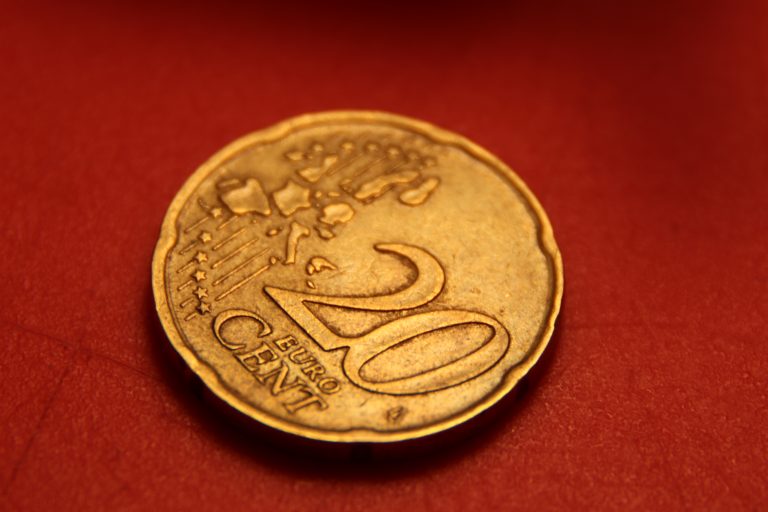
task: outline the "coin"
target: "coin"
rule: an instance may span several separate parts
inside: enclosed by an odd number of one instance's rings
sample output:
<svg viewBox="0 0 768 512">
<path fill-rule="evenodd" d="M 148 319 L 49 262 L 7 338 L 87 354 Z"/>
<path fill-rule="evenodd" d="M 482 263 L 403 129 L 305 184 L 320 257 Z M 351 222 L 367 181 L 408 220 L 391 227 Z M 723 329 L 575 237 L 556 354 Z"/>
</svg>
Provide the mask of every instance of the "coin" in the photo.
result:
<svg viewBox="0 0 768 512">
<path fill-rule="evenodd" d="M 157 311 L 172 345 L 211 391 L 237 410 L 275 429 L 313 439 L 337 442 L 383 442 L 407 440 L 439 432 L 472 418 L 505 396 L 539 359 L 553 331 L 563 289 L 562 263 L 547 216 L 523 181 L 498 159 L 465 138 L 420 121 L 385 113 L 348 111 L 304 115 L 241 138 L 218 152 L 189 178 L 171 204 L 163 224 L 151 271 Z"/>
</svg>

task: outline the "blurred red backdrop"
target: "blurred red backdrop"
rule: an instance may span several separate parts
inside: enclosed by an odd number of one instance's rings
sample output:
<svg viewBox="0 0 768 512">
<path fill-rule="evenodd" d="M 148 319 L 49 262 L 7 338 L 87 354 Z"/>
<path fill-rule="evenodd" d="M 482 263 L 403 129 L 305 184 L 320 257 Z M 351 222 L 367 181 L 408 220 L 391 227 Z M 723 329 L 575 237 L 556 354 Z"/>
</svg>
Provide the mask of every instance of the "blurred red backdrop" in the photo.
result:
<svg viewBox="0 0 768 512">
<path fill-rule="evenodd" d="M 488 2 L 209 2 L 63 2 L 28 0 L 0 4 L 0 203 L 3 207 L 0 322 L 4 339 L 0 346 L 0 510 L 558 510 L 752 510 L 768 508 L 768 350 L 766 328 L 768 289 L 768 10 L 765 2 Z M 320 461 L 287 453 L 236 427 L 193 393 L 163 351 L 167 343 L 155 319 L 148 273 L 164 209 L 185 179 L 207 157 L 234 138 L 298 113 L 343 108 L 381 109 L 421 118 L 468 136 L 509 163 L 531 187 L 549 213 L 564 260 L 567 290 L 556 337 L 523 393 L 506 404 L 490 424 L 438 452 L 407 461 Z"/>
</svg>

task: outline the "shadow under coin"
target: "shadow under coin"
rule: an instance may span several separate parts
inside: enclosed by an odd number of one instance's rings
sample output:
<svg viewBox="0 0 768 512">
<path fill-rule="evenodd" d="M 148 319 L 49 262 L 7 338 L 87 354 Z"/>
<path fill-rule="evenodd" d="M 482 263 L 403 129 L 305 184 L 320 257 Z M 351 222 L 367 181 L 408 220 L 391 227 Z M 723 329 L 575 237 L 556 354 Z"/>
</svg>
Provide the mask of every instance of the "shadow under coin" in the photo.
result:
<svg viewBox="0 0 768 512">
<path fill-rule="evenodd" d="M 560 315 L 558 327 L 542 357 L 525 378 L 506 396 L 491 408 L 468 421 L 446 431 L 419 439 L 395 443 L 365 444 L 332 443 L 309 440 L 268 427 L 240 413 L 213 394 L 189 368 L 168 340 L 155 310 L 151 286 L 146 291 L 146 320 L 155 361 L 168 391 L 182 406 L 199 432 L 223 449 L 242 455 L 246 454 L 255 464 L 298 477 L 334 480 L 340 478 L 363 481 L 397 480 L 453 464 L 477 452 L 491 447 L 514 426 L 515 420 L 530 404 L 553 362 L 560 335 L 564 327 L 564 315 Z"/>
</svg>

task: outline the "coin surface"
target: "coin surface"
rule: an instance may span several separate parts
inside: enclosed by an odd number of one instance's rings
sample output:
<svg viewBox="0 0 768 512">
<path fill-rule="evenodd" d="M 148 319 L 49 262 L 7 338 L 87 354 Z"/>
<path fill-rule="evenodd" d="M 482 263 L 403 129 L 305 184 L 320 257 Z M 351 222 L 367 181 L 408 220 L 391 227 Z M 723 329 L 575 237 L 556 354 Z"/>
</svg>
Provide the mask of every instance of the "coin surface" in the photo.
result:
<svg viewBox="0 0 768 512">
<path fill-rule="evenodd" d="M 218 397 L 248 416 L 280 430 L 318 440 L 342 442 L 384 442 L 411 439 L 445 430 L 478 414 L 506 395 L 539 359 L 553 331 L 563 289 L 562 262 L 546 214 L 524 183 L 502 162 L 467 139 L 420 121 L 384 113 L 351 111 L 304 115 L 239 139 L 217 153 L 190 177 L 173 201 L 166 216 L 153 260 L 152 279 L 157 310 L 169 339 L 188 365 Z"/>
</svg>

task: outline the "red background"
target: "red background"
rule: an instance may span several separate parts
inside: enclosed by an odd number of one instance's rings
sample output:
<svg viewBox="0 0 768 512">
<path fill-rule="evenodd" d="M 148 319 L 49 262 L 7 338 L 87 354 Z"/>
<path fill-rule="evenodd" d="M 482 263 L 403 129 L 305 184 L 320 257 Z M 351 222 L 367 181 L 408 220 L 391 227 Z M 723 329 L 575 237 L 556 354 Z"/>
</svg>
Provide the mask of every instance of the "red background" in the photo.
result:
<svg viewBox="0 0 768 512">
<path fill-rule="evenodd" d="M 491 509 L 752 510 L 768 508 L 768 423 L 766 322 L 768 293 L 768 10 L 764 2 L 571 2 L 567 1 L 489 2 L 269 2 L 66 2 L 29 0 L 0 5 L 0 203 L 3 207 L 0 301 L 0 510 L 330 510 Z M 437 452 L 404 461 L 323 461 L 287 453 L 232 424 L 191 390 L 162 347 L 168 346 L 154 316 L 150 285 L 150 261 L 165 208 L 188 175 L 217 149 L 239 136 L 299 113 L 340 108 L 380 109 L 421 118 L 470 137 L 514 167 L 548 210 L 564 260 L 567 289 L 556 337 L 521 395 L 503 405 L 490 424 Z"/>
</svg>

